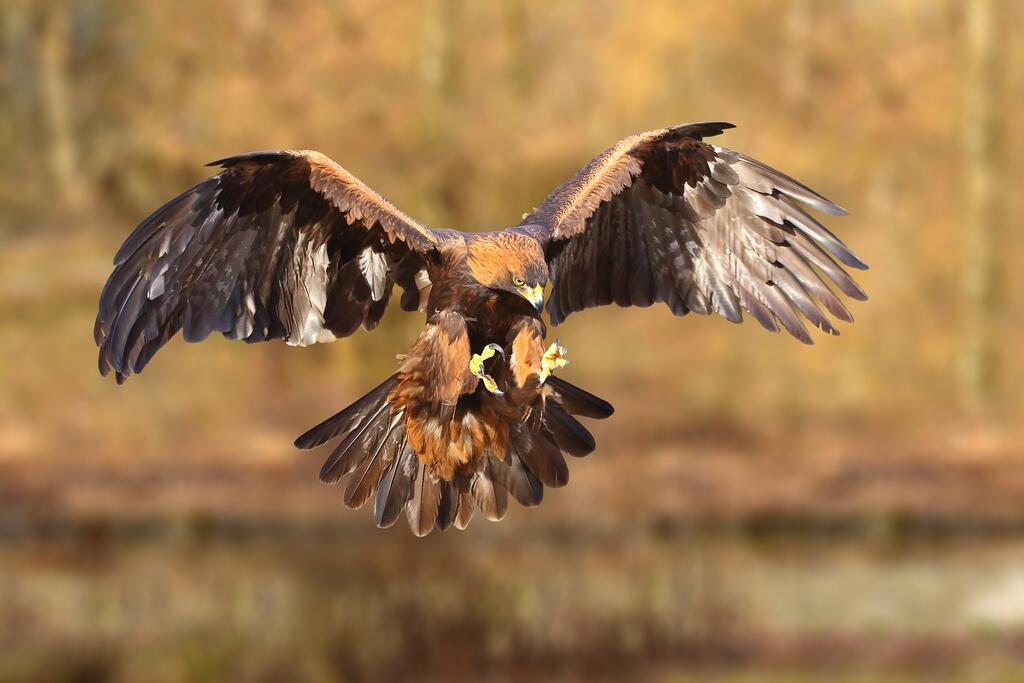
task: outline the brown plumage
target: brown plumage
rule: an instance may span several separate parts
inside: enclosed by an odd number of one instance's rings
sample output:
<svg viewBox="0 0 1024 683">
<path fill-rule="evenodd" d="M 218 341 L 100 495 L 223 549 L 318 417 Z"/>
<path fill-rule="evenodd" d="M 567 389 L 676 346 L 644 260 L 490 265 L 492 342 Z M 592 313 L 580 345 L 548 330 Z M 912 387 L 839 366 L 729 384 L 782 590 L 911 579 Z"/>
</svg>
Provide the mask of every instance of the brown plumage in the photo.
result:
<svg viewBox="0 0 1024 683">
<path fill-rule="evenodd" d="M 375 523 L 390 527 L 404 511 L 414 534 L 467 525 L 476 509 L 493 521 L 506 515 L 509 495 L 525 507 L 541 503 L 544 486 L 559 487 L 569 480 L 565 455 L 584 456 L 596 449 L 593 437 L 575 416 L 603 419 L 613 413 L 610 404 L 552 374 L 564 349 L 545 345 L 546 329 L 540 315 L 543 288 L 551 284 L 546 310 L 555 325 L 574 312 L 599 305 L 644 306 L 663 301 L 676 315 L 715 313 L 739 323 L 744 310 L 770 331 L 784 328 L 799 340 L 812 343 L 802 319 L 831 334 L 839 334 L 824 311 L 846 322 L 853 318 L 828 283 L 855 300 L 867 297 L 842 267 L 865 268 L 851 251 L 802 207 L 842 216 L 842 209 L 791 178 L 741 154 L 702 142 L 732 125 L 701 122 L 633 135 L 601 154 L 550 195 L 516 227 L 500 232 L 476 234 L 430 229 L 407 216 L 327 157 L 313 151 L 259 152 L 214 162 L 223 169 L 157 210 L 129 236 L 115 258 L 115 268 L 102 293 L 95 329 L 100 371 L 121 381 L 142 369 L 158 349 L 181 329 L 187 341 L 199 341 L 214 331 L 249 342 L 282 339 L 295 346 L 330 341 L 377 325 L 397 283 L 403 310 L 424 310 L 427 323 L 409 352 L 399 357 L 397 372 L 364 397 L 299 437 L 296 446 L 309 448 L 337 441 L 321 470 L 322 481 L 342 484 L 344 504 L 357 509 L 373 498 Z"/>
</svg>

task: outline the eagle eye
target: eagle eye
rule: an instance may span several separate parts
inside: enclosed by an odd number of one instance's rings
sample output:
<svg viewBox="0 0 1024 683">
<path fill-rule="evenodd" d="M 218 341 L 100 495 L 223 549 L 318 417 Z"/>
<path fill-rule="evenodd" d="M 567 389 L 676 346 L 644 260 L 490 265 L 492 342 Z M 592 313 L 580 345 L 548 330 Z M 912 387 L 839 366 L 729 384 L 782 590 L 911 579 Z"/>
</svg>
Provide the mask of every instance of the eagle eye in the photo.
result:
<svg viewBox="0 0 1024 683">
<path fill-rule="evenodd" d="M 513 282 L 515 286 L 519 286 L 520 287 L 525 285 L 525 281 L 522 278 L 518 277 L 513 277 Z"/>
</svg>

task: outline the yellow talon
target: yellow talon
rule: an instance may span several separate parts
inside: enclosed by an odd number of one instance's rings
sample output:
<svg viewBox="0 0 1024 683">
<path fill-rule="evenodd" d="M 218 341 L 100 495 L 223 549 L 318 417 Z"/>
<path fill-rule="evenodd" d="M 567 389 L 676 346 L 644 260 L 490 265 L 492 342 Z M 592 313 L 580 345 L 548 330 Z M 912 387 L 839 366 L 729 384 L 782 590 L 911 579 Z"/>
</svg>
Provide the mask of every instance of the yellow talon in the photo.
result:
<svg viewBox="0 0 1024 683">
<path fill-rule="evenodd" d="M 570 362 L 564 357 L 567 352 L 567 348 L 561 345 L 557 339 L 548 347 L 541 360 L 540 381 L 542 385 L 555 369 L 565 367 Z"/>
<path fill-rule="evenodd" d="M 470 372 L 477 377 L 483 382 L 485 389 L 496 396 L 500 397 L 504 396 L 504 392 L 499 389 L 494 379 L 485 373 L 483 365 L 485 361 L 493 357 L 496 353 L 504 357 L 504 350 L 497 344 L 491 343 L 484 348 L 481 353 L 473 355 L 470 360 L 469 365 Z"/>
<path fill-rule="evenodd" d="M 500 397 L 504 397 L 504 392 L 499 389 L 498 388 L 495 381 L 489 375 L 484 374 L 479 376 L 484 385 L 485 389 L 496 396 Z"/>
</svg>

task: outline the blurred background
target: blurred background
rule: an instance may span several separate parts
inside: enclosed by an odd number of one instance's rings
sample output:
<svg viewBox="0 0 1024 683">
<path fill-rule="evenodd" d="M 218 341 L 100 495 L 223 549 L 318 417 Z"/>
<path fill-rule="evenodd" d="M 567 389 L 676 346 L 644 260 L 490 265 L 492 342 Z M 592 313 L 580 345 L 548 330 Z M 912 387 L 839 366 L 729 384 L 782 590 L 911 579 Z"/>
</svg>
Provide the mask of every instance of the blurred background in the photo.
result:
<svg viewBox="0 0 1024 683">
<path fill-rule="evenodd" d="M 0 681 L 514 681 L 1024 681 L 1024 446 L 1022 242 L 1019 238 L 1024 4 L 1005 0 L 610 1 L 396 2 L 3 0 L 0 11 Z M 599 450 L 571 464 L 570 486 L 548 492 L 540 509 L 513 508 L 505 521 L 414 540 L 404 522 L 378 531 L 369 512 L 343 509 L 340 491 L 317 482 L 322 456 L 293 450 L 293 437 L 362 394 L 389 373 L 422 324 L 421 317 L 390 310 L 379 330 L 316 348 L 173 340 L 145 372 L 121 387 L 98 376 L 91 332 L 98 294 L 120 241 L 153 209 L 209 173 L 209 160 L 255 149 L 314 148 L 328 154 L 408 212 L 432 226 L 490 230 L 512 224 L 594 154 L 636 131 L 708 118 L 739 126 L 716 141 L 786 170 L 851 211 L 829 224 L 873 269 L 859 276 L 871 301 L 851 306 L 857 322 L 810 348 L 748 324 L 649 310 L 601 309 L 574 316 L 557 332 L 573 358 L 563 376 L 613 401 L 617 414 L 592 424 Z"/>
</svg>

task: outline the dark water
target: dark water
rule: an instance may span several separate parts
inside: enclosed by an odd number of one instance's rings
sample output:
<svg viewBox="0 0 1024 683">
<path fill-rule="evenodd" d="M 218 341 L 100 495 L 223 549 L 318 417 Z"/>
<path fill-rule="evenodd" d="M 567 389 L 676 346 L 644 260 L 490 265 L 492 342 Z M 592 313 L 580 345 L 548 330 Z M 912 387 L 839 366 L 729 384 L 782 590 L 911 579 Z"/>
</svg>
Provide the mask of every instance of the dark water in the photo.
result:
<svg viewBox="0 0 1024 683">
<path fill-rule="evenodd" d="M 667 681 L 940 680 L 1018 680 L 1024 654 L 1024 541 L 1001 539 L 930 542 L 808 539 L 759 541 L 729 535 L 670 537 L 630 534 L 587 535 L 568 529 L 527 538 L 511 533 L 446 534 L 418 542 L 400 528 L 380 533 L 299 527 L 234 532 L 171 528 L 129 534 L 94 530 L 8 539 L 0 545 L 0 677 L 4 680 L 136 680 L 153 681 L 292 680 L 663 680 Z"/>
</svg>

